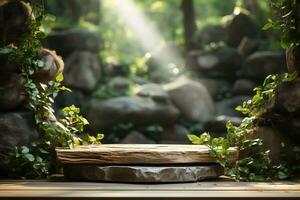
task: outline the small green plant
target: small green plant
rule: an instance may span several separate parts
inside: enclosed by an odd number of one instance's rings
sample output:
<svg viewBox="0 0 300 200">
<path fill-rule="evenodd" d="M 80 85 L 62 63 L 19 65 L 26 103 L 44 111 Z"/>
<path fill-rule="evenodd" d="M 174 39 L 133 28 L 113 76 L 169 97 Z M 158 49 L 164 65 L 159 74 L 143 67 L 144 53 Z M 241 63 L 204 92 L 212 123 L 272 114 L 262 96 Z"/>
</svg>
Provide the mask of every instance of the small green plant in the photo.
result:
<svg viewBox="0 0 300 200">
<path fill-rule="evenodd" d="M 79 114 L 80 110 L 74 106 L 67 107 L 62 110 L 62 118 L 57 119 L 52 106 L 55 98 L 60 91 L 71 91 L 62 85 L 63 78 L 63 74 L 59 73 L 55 79 L 46 83 L 36 83 L 33 78 L 35 74 L 39 69 L 44 67 L 43 61 L 39 59 L 37 52 L 41 45 L 41 41 L 45 36 L 44 32 L 40 30 L 41 25 L 45 14 L 43 8 L 34 1 L 29 1 L 33 11 L 31 19 L 27 22 L 30 32 L 23 37 L 15 44 L 0 49 L 0 53 L 7 56 L 15 62 L 20 69 L 23 82 L 23 86 L 27 97 L 27 107 L 34 112 L 35 122 L 41 133 L 40 139 L 28 146 L 17 147 L 2 159 L 11 161 L 13 176 L 23 176 L 33 178 L 43 177 L 57 170 L 57 166 L 55 152 L 55 147 L 67 147 L 72 148 L 77 145 L 84 144 L 98 144 L 103 137 L 103 135 L 99 133 L 96 137 L 90 136 L 84 132 L 84 126 L 89 122 Z"/>
<path fill-rule="evenodd" d="M 212 138 L 209 133 L 204 133 L 199 136 L 193 135 L 188 135 L 189 140 L 194 144 L 199 144 L 208 146 L 210 150 L 210 155 L 216 158 L 217 162 L 221 164 L 225 169 L 225 174 L 238 180 L 253 181 L 263 181 L 270 180 L 273 178 L 285 179 L 291 176 L 296 169 L 287 167 L 287 164 L 283 164 L 279 166 L 273 166 L 269 154 L 269 150 L 265 149 L 263 141 L 261 139 L 255 138 L 256 129 L 258 125 L 258 121 L 261 121 L 263 117 L 262 114 L 267 112 L 267 105 L 275 94 L 275 90 L 280 83 L 294 80 L 295 76 L 287 73 L 279 75 L 270 75 L 267 77 L 262 85 L 254 89 L 256 93 L 253 98 L 243 103 L 243 105 L 237 107 L 237 110 L 249 116 L 250 117 L 245 118 L 239 126 L 235 126 L 229 122 L 227 124 L 227 133 L 226 137 Z M 233 154 L 228 150 L 230 146 L 232 147 L 236 147 L 240 155 L 239 159 L 233 165 L 231 162 Z"/>
</svg>

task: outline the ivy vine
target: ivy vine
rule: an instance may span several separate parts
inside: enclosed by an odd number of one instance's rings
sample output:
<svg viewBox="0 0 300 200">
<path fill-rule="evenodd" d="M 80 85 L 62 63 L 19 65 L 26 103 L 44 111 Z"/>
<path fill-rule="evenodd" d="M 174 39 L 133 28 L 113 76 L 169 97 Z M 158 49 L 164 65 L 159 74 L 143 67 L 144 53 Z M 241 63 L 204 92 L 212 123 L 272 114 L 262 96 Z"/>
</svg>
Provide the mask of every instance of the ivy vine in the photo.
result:
<svg viewBox="0 0 300 200">
<path fill-rule="evenodd" d="M 265 148 L 263 140 L 255 137 L 258 125 L 261 121 L 265 119 L 263 114 L 267 113 L 267 105 L 275 94 L 275 90 L 280 83 L 294 80 L 295 76 L 287 73 L 279 75 L 270 75 L 267 77 L 262 85 L 254 89 L 257 93 L 251 99 L 243 103 L 243 105 L 237 107 L 236 109 L 247 115 L 248 115 L 239 126 L 235 126 L 230 122 L 227 123 L 227 133 L 226 137 L 212 138 L 209 133 L 204 133 L 198 136 L 192 134 L 188 136 L 189 140 L 194 144 L 207 145 L 210 150 L 210 155 L 216 158 L 217 162 L 225 168 L 225 174 L 238 180 L 249 181 L 263 181 L 270 180 L 274 178 L 283 179 L 289 178 L 299 169 L 291 166 L 290 167 L 285 163 L 273 166 L 269 155 L 269 151 Z M 240 154 L 240 158 L 233 164 L 231 162 L 233 155 L 229 148 L 232 147 L 237 147 L 237 149 Z M 297 154 L 297 158 L 300 163 L 300 151 L 299 147 L 295 147 L 294 151 Z"/>
<path fill-rule="evenodd" d="M 62 91 L 67 91 L 72 92 L 62 84 L 63 78 L 63 74 L 59 73 L 55 79 L 45 83 L 35 82 L 33 78 L 39 69 L 44 68 L 44 63 L 39 57 L 37 52 L 42 46 L 41 41 L 46 35 L 40 28 L 46 15 L 42 6 L 34 0 L 29 1 L 32 11 L 31 16 L 27 23 L 30 31 L 14 44 L 4 47 L 0 49 L 0 54 L 6 55 L 16 63 L 21 73 L 24 88 L 27 99 L 27 107 L 34 112 L 34 116 L 35 122 L 41 133 L 39 140 L 34 142 L 28 146 L 15 147 L 5 158 L 11 162 L 12 167 L 12 175 L 34 178 L 44 177 L 57 171 L 57 167 L 55 151 L 55 147 L 67 147 L 72 148 L 77 145 L 86 144 L 99 144 L 101 139 L 105 136 L 99 133 L 96 137 L 91 136 L 84 132 L 84 126 L 88 124 L 88 121 L 80 115 L 80 110 L 74 106 L 67 107 L 62 110 L 62 115 L 58 120 L 52 107 L 57 94 Z"/>
<path fill-rule="evenodd" d="M 199 136 L 191 134 L 187 136 L 192 143 L 205 145 L 209 147 L 211 156 L 215 157 L 217 161 L 225 168 L 225 174 L 238 180 L 253 181 L 263 181 L 275 179 L 282 179 L 293 178 L 294 174 L 299 174 L 300 170 L 300 147 L 294 147 L 295 160 L 296 165 L 289 165 L 289 163 L 283 160 L 279 165 L 273 165 L 269 155 L 269 150 L 265 148 L 263 139 L 254 138 L 259 124 L 263 124 L 268 118 L 268 105 L 275 94 L 275 90 L 281 83 L 295 80 L 296 74 L 283 73 L 285 74 L 270 75 L 266 78 L 262 85 L 254 89 L 255 94 L 252 98 L 235 109 L 248 116 L 242 122 L 238 127 L 229 122 L 227 124 L 227 133 L 226 137 L 212 138 L 209 133 L 204 133 Z M 267 24 L 262 28 L 265 30 L 271 28 L 278 29 L 282 32 L 281 44 L 283 48 L 299 45 L 299 32 L 297 17 L 297 6 L 300 3 L 296 0 L 271 0 L 270 4 L 276 15 L 275 20 L 269 19 Z M 233 165 L 230 161 L 233 155 L 229 150 L 230 145 L 236 147 L 240 154 L 239 159 Z"/>
</svg>

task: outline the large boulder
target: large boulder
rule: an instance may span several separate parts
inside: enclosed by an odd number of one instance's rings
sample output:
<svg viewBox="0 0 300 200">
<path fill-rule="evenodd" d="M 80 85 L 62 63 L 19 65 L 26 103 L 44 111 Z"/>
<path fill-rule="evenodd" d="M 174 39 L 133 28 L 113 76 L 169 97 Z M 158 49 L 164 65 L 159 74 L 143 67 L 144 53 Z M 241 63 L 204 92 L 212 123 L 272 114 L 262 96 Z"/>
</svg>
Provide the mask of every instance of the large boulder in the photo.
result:
<svg viewBox="0 0 300 200">
<path fill-rule="evenodd" d="M 97 33 L 93 32 L 74 30 L 60 30 L 58 31 L 54 31 L 50 33 L 46 39 L 45 38 L 44 44 L 47 48 L 55 50 L 57 52 L 64 57 L 65 57 L 74 51 L 88 51 L 96 53 L 101 50 L 103 46 L 103 42 L 102 41 Z"/>
<path fill-rule="evenodd" d="M 241 66 L 243 61 L 242 56 L 238 53 L 236 49 L 230 47 L 222 46 L 220 47 L 214 48 L 207 50 L 203 50 L 199 51 L 197 50 L 189 52 L 188 56 L 189 66 L 191 68 L 194 70 L 199 71 L 207 76 L 218 77 L 223 76 L 221 77 L 226 77 L 235 75 L 236 70 L 238 70 Z"/>
<path fill-rule="evenodd" d="M 220 101 L 219 100 L 216 104 L 217 115 L 238 116 L 243 116 L 240 112 L 235 110 L 236 107 L 243 104 L 243 102 L 248 100 L 251 99 L 251 96 L 241 95 L 242 96 L 237 96 L 230 98 L 224 99 Z"/>
<path fill-rule="evenodd" d="M 155 144 L 155 141 L 148 138 L 141 133 L 137 131 L 132 131 L 122 139 L 120 143 L 123 144 Z"/>
<path fill-rule="evenodd" d="M 276 90 L 274 98 L 272 100 L 271 109 L 278 113 L 295 113 L 300 114 L 300 80 L 294 80 L 296 81 L 288 82 L 284 82 L 279 85 Z"/>
<path fill-rule="evenodd" d="M 189 144 L 190 142 L 188 139 L 187 135 L 190 134 L 189 130 L 188 130 L 184 127 L 180 125 L 175 125 L 173 126 L 168 128 L 164 130 L 164 131 L 161 136 L 160 141 L 161 144 Z"/>
<path fill-rule="evenodd" d="M 1 113 L 0 116 L 0 128 L 1 132 L 0 137 L 0 151 L 2 152 L 13 148 L 17 146 L 26 145 L 30 144 L 32 142 L 37 139 L 38 139 L 39 135 L 35 126 L 33 114 L 28 112 L 10 112 L 8 113 Z"/>
<path fill-rule="evenodd" d="M 21 105 L 24 102 L 25 98 L 22 84 L 22 80 L 20 75 L 15 73 L 2 73 L 0 76 L 0 109 L 1 111 L 5 111 L 15 109 Z"/>
<path fill-rule="evenodd" d="M 284 72 L 286 69 L 286 63 L 285 56 L 284 54 L 279 52 L 264 51 L 262 52 L 257 52 L 250 55 L 245 61 L 240 72 L 240 76 L 247 78 L 261 82 L 263 80 L 270 74 L 279 73 Z"/>
<path fill-rule="evenodd" d="M 204 131 L 211 132 L 209 133 L 215 137 L 225 136 L 227 132 L 226 124 L 229 122 L 233 123 L 232 124 L 237 126 L 241 124 L 242 120 L 242 118 L 240 117 L 236 117 L 223 115 L 219 115 L 221 116 L 218 116 L 214 119 L 204 124 Z"/>
<path fill-rule="evenodd" d="M 17 65 L 16 62 L 9 58 L 10 57 L 6 54 L 0 54 L 0 73 L 11 72 L 16 72 L 16 73 L 20 72 L 20 70 Z"/>
<path fill-rule="evenodd" d="M 43 63 L 43 66 L 37 70 L 37 71 L 34 75 L 34 80 L 37 82 L 47 83 L 48 81 L 53 80 L 54 80 L 57 75 L 63 71 L 64 67 L 64 63 L 62 59 L 57 55 L 55 51 L 52 51 L 48 49 L 42 48 L 38 50 L 38 55 L 40 59 Z"/>
<path fill-rule="evenodd" d="M 227 82 L 222 80 L 209 78 L 200 78 L 196 81 L 198 81 L 205 86 L 208 91 L 213 98 L 213 99 L 217 99 L 218 96 L 223 89 L 225 87 L 229 87 Z"/>
<path fill-rule="evenodd" d="M 112 91 L 120 96 L 122 96 L 128 94 L 129 90 L 130 90 L 131 80 L 128 79 L 123 77 L 115 77 L 111 79 L 108 84 L 108 88 Z"/>
<path fill-rule="evenodd" d="M 77 51 L 75 52 L 74 52 L 66 59 L 65 66 L 64 74 L 65 78 L 65 84 L 68 86 L 80 89 L 88 92 L 92 91 L 95 87 L 101 76 L 101 69 L 96 56 L 93 54 L 87 51 Z"/>
<path fill-rule="evenodd" d="M 227 36 L 228 36 L 227 40 L 227 44 L 230 46 L 234 47 L 238 47 L 238 46 L 244 37 L 246 37 L 254 39 L 259 37 L 260 29 L 260 28 L 249 15 L 242 13 L 239 14 L 230 16 L 226 23 Z"/>
<path fill-rule="evenodd" d="M 252 81 L 248 79 L 239 79 L 235 81 L 232 88 L 232 92 L 237 95 L 253 95 L 254 93 L 253 89 L 259 85 L 253 81 Z"/>
<path fill-rule="evenodd" d="M 201 83 L 191 80 L 178 79 L 177 81 L 164 85 L 164 89 L 168 92 L 171 100 L 174 104 L 181 112 L 184 117 L 189 120 L 193 122 L 205 122 L 213 116 L 215 112 L 215 106 L 213 101 L 209 93 L 205 87 Z"/>
<path fill-rule="evenodd" d="M 198 40 L 201 45 L 206 45 L 211 43 L 215 43 L 223 41 L 226 41 L 227 37 L 225 28 L 221 25 L 213 25 L 209 24 L 202 28 L 203 29 L 199 32 L 198 36 L 199 34 Z"/>
<path fill-rule="evenodd" d="M 84 95 L 80 90 L 76 89 L 72 89 L 72 92 L 64 91 L 60 92 L 56 98 L 55 99 L 55 109 L 58 110 L 68 106 L 74 105 L 79 108 L 80 108 L 82 112 L 85 108 L 86 104 L 86 99 Z"/>
<path fill-rule="evenodd" d="M 167 99 L 169 98 L 168 94 L 163 88 L 161 85 L 153 83 L 149 83 L 147 84 L 141 85 L 138 89 L 136 94 L 139 96 L 146 97 L 151 97 L 153 99 L 158 99 L 156 100 L 163 99 L 161 100 Z"/>
<path fill-rule="evenodd" d="M 258 41 L 256 39 L 252 39 L 247 37 L 244 37 L 237 48 L 238 51 L 241 55 L 246 56 L 250 55 L 252 53 L 257 49 L 258 45 Z"/>
<path fill-rule="evenodd" d="M 6 1 L 0 1 L 0 46 L 3 46 L 7 45 L 11 43 L 17 43 L 20 38 L 29 32 L 29 28 L 27 23 L 29 19 L 31 16 L 31 10 L 29 6 L 23 1 L 8 0 Z"/>
<path fill-rule="evenodd" d="M 141 125 L 154 124 L 173 124 L 179 115 L 179 110 L 167 101 L 156 101 L 151 98 L 137 97 L 138 96 L 130 97 L 125 97 L 117 97 L 106 100 L 100 101 L 102 100 L 92 99 L 90 102 L 87 114 L 87 118 L 90 123 L 90 127 L 92 131 L 98 130 L 107 129 L 119 123 L 124 123 L 128 122 L 132 123 L 137 126 Z"/>
<path fill-rule="evenodd" d="M 258 127 L 255 132 L 254 136 L 263 140 L 266 148 L 270 150 L 269 154 L 271 159 L 274 163 L 280 163 L 280 160 L 281 162 L 283 156 L 286 156 L 287 159 L 291 161 L 296 158 L 295 157 L 295 153 L 293 152 L 293 148 L 295 145 L 295 140 L 294 140 L 285 136 L 285 129 L 284 131 L 280 131 L 274 127 L 270 126 L 264 126 L 262 127 Z M 289 124 L 289 122 L 286 123 Z"/>
<path fill-rule="evenodd" d="M 269 108 L 272 114 L 271 119 L 273 122 L 274 126 L 278 128 L 283 134 L 284 132 L 285 137 L 292 139 L 290 140 L 296 141 L 300 144 L 299 130 L 300 126 L 300 79 L 292 82 L 285 82 L 279 85 L 271 102 Z"/>
<path fill-rule="evenodd" d="M 0 113 L 0 128 L 1 132 L 0 137 L 0 155 L 6 155 L 15 147 L 19 146 L 28 145 L 35 141 L 39 139 L 39 133 L 35 127 L 33 114 L 25 112 L 12 112 L 8 113 Z M 6 159 L 2 159 L 0 165 L 0 175 L 7 176 L 11 170 L 11 166 L 10 164 L 11 160 Z"/>
</svg>

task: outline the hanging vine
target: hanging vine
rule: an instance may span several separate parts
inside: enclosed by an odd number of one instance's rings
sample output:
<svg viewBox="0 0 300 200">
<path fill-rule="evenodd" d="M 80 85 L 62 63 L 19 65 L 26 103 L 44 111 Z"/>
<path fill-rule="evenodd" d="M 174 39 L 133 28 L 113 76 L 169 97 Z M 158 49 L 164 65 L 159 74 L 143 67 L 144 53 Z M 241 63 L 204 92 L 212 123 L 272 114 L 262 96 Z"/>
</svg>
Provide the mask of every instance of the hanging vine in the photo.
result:
<svg viewBox="0 0 300 200">
<path fill-rule="evenodd" d="M 34 112 L 34 116 L 35 122 L 41 133 L 40 139 L 29 146 L 25 146 L 17 147 L 4 158 L 9 160 L 13 166 L 12 171 L 12 176 L 22 176 L 34 178 L 40 177 L 44 177 L 56 171 L 57 167 L 55 152 L 55 147 L 68 147 L 72 148 L 77 145 L 86 144 L 99 144 L 104 135 L 99 134 L 95 137 L 91 136 L 84 132 L 84 126 L 88 124 L 88 121 L 80 115 L 80 110 L 74 106 L 67 107 L 62 110 L 62 116 L 60 119 L 56 118 L 53 108 L 54 99 L 60 91 L 67 91 L 71 92 L 69 89 L 62 85 L 63 77 L 62 71 L 58 73 L 55 79 L 46 83 L 36 82 L 34 77 L 38 71 L 43 68 L 45 63 L 41 60 L 38 54 L 38 50 L 42 47 L 41 40 L 45 38 L 45 34 L 40 28 L 45 17 L 43 5 L 34 0 L 30 0 L 29 3 L 32 9 L 31 15 L 27 23 L 29 30 L 21 39 L 14 44 L 1 48 L 0 53 L 6 56 L 15 62 L 21 73 L 25 95 L 27 98 L 27 108 Z"/>
</svg>

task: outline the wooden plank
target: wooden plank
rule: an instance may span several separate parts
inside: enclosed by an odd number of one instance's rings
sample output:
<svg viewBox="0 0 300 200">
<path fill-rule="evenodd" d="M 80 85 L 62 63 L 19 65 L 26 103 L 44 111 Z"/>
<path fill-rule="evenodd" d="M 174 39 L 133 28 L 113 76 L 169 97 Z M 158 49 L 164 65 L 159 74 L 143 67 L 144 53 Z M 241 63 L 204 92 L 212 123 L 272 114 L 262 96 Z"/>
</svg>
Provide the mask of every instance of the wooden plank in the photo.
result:
<svg viewBox="0 0 300 200">
<path fill-rule="evenodd" d="M 68 198 L 78 198 L 87 199 L 91 198 L 104 199 L 112 199 L 116 198 L 123 199 L 130 199 L 134 198 L 143 199 L 165 198 L 172 199 L 226 199 L 231 198 L 264 199 L 269 198 L 292 199 L 290 198 L 299 199 L 300 197 L 300 182 L 273 182 L 269 183 L 225 182 L 216 181 L 210 182 L 191 183 L 179 184 L 152 184 L 148 185 L 144 184 L 127 184 L 105 183 L 75 182 L 58 182 L 36 181 L 0 181 L 0 199 L 15 198 L 40 198 L 38 199 L 57 198 L 61 199 Z"/>
<path fill-rule="evenodd" d="M 69 149 L 59 148 L 56 149 L 58 159 L 61 163 L 66 164 L 166 164 L 199 163 L 216 163 L 215 159 L 209 155 L 209 150 L 206 146 L 200 145 L 156 145 L 152 144 L 148 145 L 144 144 L 101 144 L 103 145 L 98 145 L 80 146 L 73 149 Z M 230 150 L 233 154 L 232 161 L 236 160 L 238 154 L 236 148 L 231 148 Z"/>
</svg>

